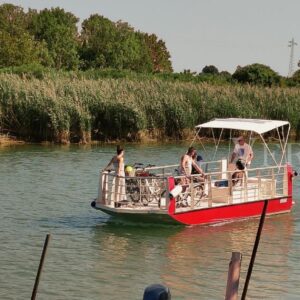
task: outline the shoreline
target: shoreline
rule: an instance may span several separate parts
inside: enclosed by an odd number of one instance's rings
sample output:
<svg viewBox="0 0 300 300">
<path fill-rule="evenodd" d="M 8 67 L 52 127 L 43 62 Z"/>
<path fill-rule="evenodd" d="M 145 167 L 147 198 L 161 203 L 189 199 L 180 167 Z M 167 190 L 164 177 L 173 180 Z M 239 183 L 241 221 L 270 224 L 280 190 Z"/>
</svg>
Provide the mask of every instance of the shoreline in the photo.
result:
<svg viewBox="0 0 300 300">
<path fill-rule="evenodd" d="M 14 146 L 17 145 L 23 145 L 27 144 L 27 142 L 23 140 L 17 139 L 16 137 L 12 136 L 4 135 L 0 135 L 0 147 Z"/>
<path fill-rule="evenodd" d="M 186 133 L 189 133 L 180 138 L 173 138 L 169 137 L 163 138 L 161 136 L 158 138 L 149 137 L 144 135 L 143 138 L 136 140 L 130 140 L 122 139 L 102 141 L 100 140 L 93 140 L 82 142 L 83 141 L 75 142 L 70 142 L 40 141 L 33 141 L 22 139 L 17 138 L 16 136 L 4 135 L 0 135 L 0 147 L 6 147 L 24 145 L 30 145 L 53 146 L 66 146 L 70 145 L 87 146 L 108 145 L 127 144 L 134 144 L 141 145 L 154 144 L 177 143 L 191 143 L 194 139 L 195 135 L 192 130 L 186 130 Z M 288 142 L 292 142 L 299 143 L 300 140 L 295 137 L 298 136 L 292 131 Z M 214 139 L 211 137 L 201 137 L 201 141 L 208 143 L 214 143 Z M 271 136 L 265 139 L 270 143 L 277 139 Z M 220 141 L 221 143 L 228 142 L 228 139 L 221 139 Z M 198 143 L 200 141 L 197 139 Z"/>
</svg>

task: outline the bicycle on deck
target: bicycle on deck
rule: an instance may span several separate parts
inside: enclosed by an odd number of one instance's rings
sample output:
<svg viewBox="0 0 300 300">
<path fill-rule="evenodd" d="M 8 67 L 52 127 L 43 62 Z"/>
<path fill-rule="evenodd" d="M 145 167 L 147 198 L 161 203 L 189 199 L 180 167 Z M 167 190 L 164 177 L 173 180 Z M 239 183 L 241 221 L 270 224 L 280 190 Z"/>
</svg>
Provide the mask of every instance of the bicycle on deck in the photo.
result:
<svg viewBox="0 0 300 300">
<path fill-rule="evenodd" d="M 134 205 L 139 205 L 147 206 L 153 204 L 160 206 L 162 196 L 166 193 L 166 188 L 164 180 L 153 173 L 150 173 L 146 168 L 156 167 L 150 164 L 146 166 L 140 163 L 135 163 L 133 166 L 134 173 L 133 171 L 126 179 L 126 191 L 127 195 L 132 201 Z M 129 177 L 132 176 L 132 178 Z"/>
</svg>

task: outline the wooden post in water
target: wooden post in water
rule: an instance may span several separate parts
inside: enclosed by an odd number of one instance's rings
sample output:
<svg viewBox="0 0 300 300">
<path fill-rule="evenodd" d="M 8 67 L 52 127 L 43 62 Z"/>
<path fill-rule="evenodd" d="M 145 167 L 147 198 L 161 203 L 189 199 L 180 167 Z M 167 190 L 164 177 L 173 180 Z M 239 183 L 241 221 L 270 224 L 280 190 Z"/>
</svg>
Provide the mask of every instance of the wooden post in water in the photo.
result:
<svg viewBox="0 0 300 300">
<path fill-rule="evenodd" d="M 44 245 L 40 262 L 34 286 L 31 298 L 31 300 L 35 300 L 36 298 L 37 291 L 41 274 L 43 267 L 46 254 L 48 246 L 49 241 L 51 236 L 51 234 L 47 234 L 44 244 Z"/>
<path fill-rule="evenodd" d="M 242 256 L 240 252 L 232 252 L 232 255 L 231 260 L 229 264 L 228 276 L 227 281 L 227 286 L 226 291 L 225 300 L 237 300 L 238 298 L 238 291 L 240 275 L 241 264 Z"/>
<path fill-rule="evenodd" d="M 254 245 L 250 261 L 246 278 L 242 295 L 241 300 L 245 300 L 252 272 L 259 243 L 262 230 L 264 223 L 266 213 L 268 204 L 268 200 L 265 200 L 264 203 L 263 209 L 259 224 Z"/>
</svg>

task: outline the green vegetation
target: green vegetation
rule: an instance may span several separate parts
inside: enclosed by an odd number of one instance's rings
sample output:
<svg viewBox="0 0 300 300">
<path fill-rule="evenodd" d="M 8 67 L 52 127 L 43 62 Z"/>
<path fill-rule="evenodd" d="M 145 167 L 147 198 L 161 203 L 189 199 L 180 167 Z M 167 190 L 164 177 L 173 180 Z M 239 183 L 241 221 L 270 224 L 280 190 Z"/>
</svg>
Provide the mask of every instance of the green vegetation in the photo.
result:
<svg viewBox="0 0 300 300">
<path fill-rule="evenodd" d="M 142 78 L 144 80 L 121 78 L 117 79 L 105 78 L 96 80 L 90 79 L 80 79 L 56 74 L 56 78 L 52 77 L 46 77 L 42 80 L 21 78 L 16 75 L 0 74 L 0 126 L 23 138 L 35 141 L 41 141 L 45 140 L 63 143 L 68 142 L 88 142 L 92 139 L 106 141 L 120 139 L 133 141 L 139 140 L 144 136 L 160 138 L 182 138 L 185 129 L 192 128 L 198 123 L 217 117 L 236 117 L 282 119 L 291 121 L 293 129 L 300 129 L 300 90 L 296 88 L 269 88 L 234 85 L 213 86 L 206 83 L 194 83 Z"/>
<path fill-rule="evenodd" d="M 269 67 L 261 64 L 254 64 L 243 67 L 238 67 L 234 74 L 231 76 L 236 80 L 241 83 L 248 83 L 256 85 L 271 86 L 278 85 L 280 81 L 280 76 Z"/>
<path fill-rule="evenodd" d="M 79 20 L 75 15 L 60 8 L 45 9 L 38 11 L 30 9 L 26 14 L 21 7 L 10 4 L 1 4 L 0 9 L 0 68 L 13 67 L 24 65 L 39 65 L 60 70 L 80 70 L 110 68 L 121 70 L 133 70 L 137 72 L 173 72 L 169 53 L 164 42 L 155 35 L 137 31 L 127 23 L 120 21 L 114 22 L 98 14 L 92 15 L 82 22 L 82 30 L 78 33 L 77 24 Z"/>
<path fill-rule="evenodd" d="M 201 73 L 185 70 L 180 73 L 173 73 L 170 55 L 165 43 L 154 34 L 137 31 L 127 23 L 122 21 L 114 22 L 98 14 L 91 15 L 88 19 L 83 20 L 80 32 L 77 27 L 79 19 L 75 15 L 60 8 L 45 9 L 40 11 L 31 10 L 24 12 L 23 8 L 10 4 L 2 4 L 0 8 L 0 132 L 9 132 L 28 141 L 53 141 L 61 143 L 97 140 L 107 141 L 120 139 L 136 141 L 146 137 L 162 139 L 169 138 L 183 138 L 186 129 L 192 129 L 196 124 L 217 117 L 241 117 L 279 119 L 289 120 L 294 130 L 300 131 L 300 74 L 298 70 L 292 78 L 283 78 L 266 65 L 254 64 L 238 68 L 233 75 L 225 71 L 220 71 L 213 65 L 204 66 Z"/>
</svg>

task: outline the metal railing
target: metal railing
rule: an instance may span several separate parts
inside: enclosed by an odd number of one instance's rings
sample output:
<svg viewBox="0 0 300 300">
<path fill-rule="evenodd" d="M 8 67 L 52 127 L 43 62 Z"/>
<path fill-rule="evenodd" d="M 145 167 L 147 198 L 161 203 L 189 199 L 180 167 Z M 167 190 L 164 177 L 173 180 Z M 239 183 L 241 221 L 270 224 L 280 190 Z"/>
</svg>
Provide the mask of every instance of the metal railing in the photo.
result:
<svg viewBox="0 0 300 300">
<path fill-rule="evenodd" d="M 205 179 L 197 175 L 192 175 L 188 177 L 184 176 L 175 176 L 175 182 L 182 187 L 182 191 L 176 198 L 176 209 L 196 209 L 254 201 L 288 196 L 288 189 L 287 166 L 275 167 L 258 168 L 241 171 L 237 170 L 232 171 L 216 172 L 206 173 Z M 238 177 L 234 176 L 239 173 Z"/>
<path fill-rule="evenodd" d="M 148 176 L 118 176 L 113 172 L 107 172 L 105 171 L 100 174 L 99 190 L 97 202 L 111 207 L 142 208 L 153 208 L 166 209 L 169 203 L 168 190 L 168 182 L 167 177 L 159 176 L 152 174 Z"/>
<path fill-rule="evenodd" d="M 204 178 L 197 174 L 189 176 L 178 176 L 176 169 L 179 165 L 153 166 L 144 168 L 136 172 L 136 176 L 118 176 L 113 172 L 104 172 L 100 173 L 99 192 L 97 202 L 112 207 L 143 208 L 150 208 L 167 209 L 169 205 L 169 193 L 168 178 L 173 176 L 175 180 L 175 184 L 181 186 L 182 190 L 176 197 L 176 209 L 196 209 L 254 201 L 288 196 L 287 166 L 248 169 L 243 171 L 226 171 L 222 165 L 222 161 L 216 161 L 207 163 L 211 170 L 216 168 L 217 172 L 207 172 Z M 238 177 L 234 179 L 236 172 L 240 173 Z"/>
</svg>

